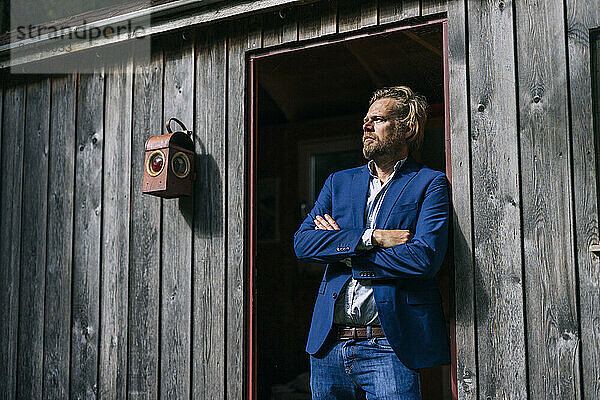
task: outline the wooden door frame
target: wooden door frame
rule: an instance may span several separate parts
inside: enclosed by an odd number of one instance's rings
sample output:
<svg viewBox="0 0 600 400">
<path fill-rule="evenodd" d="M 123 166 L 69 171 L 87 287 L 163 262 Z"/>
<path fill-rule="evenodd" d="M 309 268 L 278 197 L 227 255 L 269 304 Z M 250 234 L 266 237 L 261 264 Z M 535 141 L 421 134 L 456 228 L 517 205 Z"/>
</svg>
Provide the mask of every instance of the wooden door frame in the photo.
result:
<svg viewBox="0 0 600 400">
<path fill-rule="evenodd" d="M 448 21 L 448 17 L 438 18 L 430 20 L 402 21 L 399 25 L 371 30 L 364 32 L 345 34 L 339 34 L 332 38 L 321 38 L 298 43 L 293 43 L 272 49 L 247 52 L 246 58 L 248 97 L 245 104 L 248 110 L 249 142 L 249 170 L 248 185 L 249 193 L 247 206 L 249 210 L 248 239 L 249 244 L 246 276 L 248 280 L 246 309 L 247 315 L 245 327 L 247 333 L 245 347 L 246 351 L 245 368 L 245 384 L 246 398 L 250 400 L 257 400 L 257 362 L 256 351 L 257 341 L 255 317 L 256 294 L 255 289 L 255 262 L 257 238 L 256 221 L 255 195 L 257 175 L 256 163 L 257 159 L 257 119 L 258 111 L 256 99 L 257 92 L 257 85 L 256 60 L 278 54 L 300 51 L 305 49 L 330 45 L 338 43 L 436 24 L 442 24 L 443 69 L 444 89 L 444 116 L 446 173 L 451 185 L 452 181 L 450 129 L 450 117 Z M 453 399 L 457 399 L 457 370 L 456 327 L 454 291 L 451 291 L 450 321 L 451 371 L 451 391 Z"/>
</svg>

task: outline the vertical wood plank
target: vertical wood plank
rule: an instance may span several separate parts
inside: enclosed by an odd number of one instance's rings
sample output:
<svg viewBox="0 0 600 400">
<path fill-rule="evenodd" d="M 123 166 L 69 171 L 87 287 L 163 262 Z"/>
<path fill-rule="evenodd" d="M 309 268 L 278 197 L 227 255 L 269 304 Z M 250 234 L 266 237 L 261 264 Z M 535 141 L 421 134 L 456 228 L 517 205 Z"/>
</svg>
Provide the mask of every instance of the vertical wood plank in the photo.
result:
<svg viewBox="0 0 600 400">
<path fill-rule="evenodd" d="M 31 81 L 27 86 L 25 113 L 25 133 L 23 155 L 23 164 L 26 169 L 23 174 L 22 226 L 20 299 L 19 304 L 19 349 L 17 369 L 17 398 L 41 398 L 42 394 L 44 303 L 44 296 L 46 260 L 46 238 L 48 158 L 50 98 L 50 82 L 48 78 Z"/>
<path fill-rule="evenodd" d="M 191 331 L 191 299 L 193 202 L 190 197 L 178 199 L 163 199 L 162 216 L 163 225 L 162 232 L 162 265 L 161 346 L 160 394 L 163 399 L 186 398 L 190 397 Z M 175 117 L 184 123 L 188 129 L 193 130 L 194 100 L 194 47 L 189 35 L 178 36 L 177 40 L 165 53 L 164 80 L 164 100 L 163 111 L 164 119 Z"/>
<path fill-rule="evenodd" d="M 21 229 L 23 158 L 25 106 L 25 90 L 23 85 L 5 86 L 4 93 L 2 139 L 1 175 L 0 232 L 0 257 L 2 261 L 0 273 L 0 325 L 2 329 L 0 336 L 0 398 L 12 399 L 16 396 L 17 349 L 20 263 L 21 255 Z"/>
<path fill-rule="evenodd" d="M 332 0 L 321 3 L 321 8 L 320 12 L 321 18 L 321 35 L 323 36 L 337 33 L 337 13 L 338 1 L 334 0 Z"/>
<path fill-rule="evenodd" d="M 225 378 L 225 307 L 227 300 L 225 293 L 226 280 L 225 233 L 225 203 L 224 186 L 227 169 L 225 156 L 227 80 L 227 33 L 216 29 L 212 29 L 202 35 L 197 47 L 196 72 L 196 128 L 195 140 L 197 159 L 197 177 L 195 182 L 194 213 L 194 275 L 193 289 L 194 293 L 193 316 L 193 389 L 192 398 L 205 399 L 224 399 L 226 383 Z"/>
<path fill-rule="evenodd" d="M 467 58 L 466 3 L 462 0 L 449 3 L 448 16 L 449 87 L 451 142 L 452 182 L 454 250 L 455 276 L 455 333 L 457 356 L 457 386 L 458 398 L 462 400 L 477 400 L 477 373 L 476 352 L 473 260 L 472 219 L 471 167 L 469 133 L 468 62 Z"/>
<path fill-rule="evenodd" d="M 75 154 L 75 122 L 77 79 L 76 74 L 52 79 L 52 101 L 50 121 L 48 194 L 48 211 L 47 256 L 44 323 L 44 359 L 43 398 L 49 400 L 69 397 L 70 324 L 71 318 L 71 283 L 73 228 L 73 209 Z"/>
<path fill-rule="evenodd" d="M 281 43 L 293 42 L 298 40 L 298 7 L 290 8 L 283 11 L 283 22 L 281 38 Z"/>
<path fill-rule="evenodd" d="M 599 73 L 590 70 L 591 60 L 589 37 L 589 30 L 600 26 L 600 5 L 597 0 L 592 3 L 579 0 L 567 0 L 567 35 L 570 90 L 569 97 L 571 105 L 570 110 L 573 159 L 572 168 L 575 205 L 574 203 L 576 260 L 579 282 L 580 345 L 583 385 L 581 398 L 600 398 L 600 329 L 598 329 L 598 304 L 600 304 L 600 281 L 597 274 L 600 269 L 600 258 L 589 251 L 590 245 L 599 243 L 598 220 L 597 186 L 598 178 L 598 147 L 599 143 L 595 141 L 593 99 L 600 100 L 600 91 L 596 82 L 596 93 L 592 93 L 592 77 Z M 596 57 L 600 52 L 600 45 L 596 41 Z M 598 128 L 599 114 L 596 114 L 596 131 Z M 600 60 L 596 59 L 594 64 L 600 67 Z"/>
<path fill-rule="evenodd" d="M 524 320 L 523 308 L 521 231 L 519 185 L 518 143 L 516 135 L 506 132 L 517 132 L 515 72 L 512 7 L 510 1 L 501 9 L 495 1 L 468 0 L 469 56 L 471 128 L 475 273 L 477 336 L 479 359 L 479 397 L 495 399 L 527 399 Z"/>
<path fill-rule="evenodd" d="M 228 199 L 226 212 L 227 218 L 227 286 L 226 290 L 227 302 L 226 368 L 227 398 L 232 399 L 242 398 L 244 391 L 244 364 L 246 353 L 245 339 L 247 335 L 245 329 L 245 315 L 247 311 L 245 300 L 245 269 L 246 217 L 245 201 L 246 197 L 246 168 L 247 163 L 246 144 L 247 137 L 246 124 L 246 67 L 245 52 L 251 48 L 250 38 L 255 36 L 246 23 L 231 26 L 229 41 L 228 76 L 227 149 L 227 170 L 226 199 Z"/>
<path fill-rule="evenodd" d="M 2 117 L 3 111 L 5 84 L 6 78 L 4 75 L 0 75 L 0 165 L 1 167 L 2 151 L 1 153 L 2 147 L 2 131 L 3 121 Z M 1 186 L 2 181 L 1 174 L 0 175 L 0 201 L 2 198 L 2 184 Z M 0 218 L 0 224 L 2 224 L 2 220 Z M 0 216 L 1 218 L 1 214 L 0 212 Z M 0 312 L 2 311 L 1 309 Z"/>
<path fill-rule="evenodd" d="M 420 15 L 420 0 L 378 0 L 378 14 L 379 24 L 384 24 L 396 22 L 403 20 L 407 18 L 416 17 Z"/>
<path fill-rule="evenodd" d="M 8 317 L 6 318 L 9 314 L 8 310 L 9 306 L 3 293 L 5 293 L 8 281 L 7 267 L 3 264 L 0 264 L 0 278 L 3 278 L 0 282 L 0 321 L 3 327 L 9 327 Z M 10 358 L 8 346 L 8 338 L 10 334 L 10 328 L 6 328 L 0 336 L 0 361 L 2 361 L 0 368 L 0 381 L 5 382 L 9 382 L 7 375 L 9 358 Z M 0 167 L 3 167 L 2 161 L 2 143 L 3 139 L 2 130 L 4 123 L 3 117 L 4 105 L 4 96 L 6 79 L 5 75 L 0 75 Z M 0 173 L 0 206 L 4 206 L 2 194 L 4 193 L 3 180 L 1 170 Z M 6 395 L 10 393 L 4 383 L 0 383 L 0 395 Z M 6 233 L 2 228 L 4 221 L 2 218 L 2 213 L 0 210 L 0 234 Z M 0 245 L 0 251 L 4 250 Z"/>
<path fill-rule="evenodd" d="M 339 3 L 338 8 L 338 28 L 340 33 L 352 31 L 366 27 L 376 25 L 378 20 L 378 5 L 376 0 L 361 1 L 357 0 L 346 0 Z"/>
<path fill-rule="evenodd" d="M 568 104 L 564 14 L 563 1 L 516 1 L 516 32 L 519 69 L 519 86 L 522 192 L 524 251 L 526 294 L 529 384 L 531 398 L 544 398 L 563 399 L 580 398 L 579 341 L 576 282 L 572 227 L 573 219 L 570 165 L 571 161 L 568 121 Z"/>
<path fill-rule="evenodd" d="M 297 8 L 293 7 L 272 12 L 264 15 L 263 20 L 263 47 L 269 47 L 298 40 L 298 35 Z"/>
<path fill-rule="evenodd" d="M 2 278 L 0 282 L 0 321 L 3 327 L 7 327 L 10 326 L 6 317 L 8 314 L 8 305 L 3 294 L 7 285 L 8 280 L 3 279 L 7 277 L 7 268 L 4 264 L 0 264 L 0 278 Z M 4 109 L 4 95 L 6 78 L 5 75 L 0 75 L 0 167 L 3 167 L 2 160 L 2 139 L 3 141 L 2 129 L 4 122 L 2 117 Z M 0 336 L 0 361 L 7 362 L 9 358 L 8 343 L 8 338 L 10 329 L 6 329 Z M 0 367 L 0 380 L 5 382 L 9 380 L 6 374 L 8 365 L 4 363 Z M 3 190 L 2 175 L 0 170 L 0 202 L 3 202 Z M 8 395 L 8 392 L 6 386 L 0 382 L 0 394 Z M 3 225 L 2 213 L 0 210 L 0 233 L 4 234 L 5 232 L 1 228 Z M 0 207 L 4 205 L 4 203 L 0 203 Z M 0 247 L 0 251 L 2 251 L 2 247 Z"/>
<path fill-rule="evenodd" d="M 361 18 L 361 4 L 360 0 L 345 0 L 340 2 L 338 9 L 338 29 L 340 33 L 342 33 L 356 30 L 360 28 Z"/>
<path fill-rule="evenodd" d="M 256 16 L 254 15 L 247 18 L 248 33 L 247 40 L 247 49 L 252 50 L 261 48 L 262 42 L 262 16 Z"/>
<path fill-rule="evenodd" d="M 104 125 L 103 121 L 104 107 L 104 71 L 99 71 L 92 74 L 80 75 L 79 80 L 77 107 L 77 119 L 74 216 L 74 228 L 72 286 L 71 379 L 71 398 L 95 399 L 97 395 L 99 313 L 101 228 L 102 206 L 102 178 Z"/>
<path fill-rule="evenodd" d="M 448 9 L 448 0 L 421 0 L 421 15 L 424 16 L 446 12 Z"/>
<path fill-rule="evenodd" d="M 130 279 L 128 345 L 129 350 L 128 367 L 128 399 L 158 399 L 159 322 L 160 276 L 160 238 L 161 200 L 156 197 L 142 194 L 142 181 L 145 155 L 144 151 L 145 141 L 150 137 L 164 132 L 162 124 L 163 53 L 159 51 L 154 53 L 150 60 L 137 60 L 134 79 L 132 159 L 132 181 L 130 249 Z"/>
<path fill-rule="evenodd" d="M 313 3 L 305 5 L 299 9 L 298 26 L 298 39 L 302 40 L 315 38 L 331 34 L 335 34 L 337 30 L 337 1 L 328 1 Z"/>
<path fill-rule="evenodd" d="M 360 2 L 361 6 L 361 15 L 360 28 L 365 27 L 377 25 L 378 21 L 378 4 L 377 0 L 369 0 Z"/>
<path fill-rule="evenodd" d="M 302 40 L 314 38 L 320 36 L 320 31 L 321 27 L 320 18 L 319 11 L 320 13 L 319 3 L 312 3 L 303 6 L 299 8 L 298 27 L 298 39 Z"/>
<path fill-rule="evenodd" d="M 104 157 L 103 168 L 102 261 L 100 316 L 101 328 L 100 332 L 99 397 L 113 399 L 126 398 L 127 356 L 128 291 L 130 204 L 132 83 L 133 77 L 132 60 L 130 59 L 106 69 L 106 83 Z"/>
</svg>

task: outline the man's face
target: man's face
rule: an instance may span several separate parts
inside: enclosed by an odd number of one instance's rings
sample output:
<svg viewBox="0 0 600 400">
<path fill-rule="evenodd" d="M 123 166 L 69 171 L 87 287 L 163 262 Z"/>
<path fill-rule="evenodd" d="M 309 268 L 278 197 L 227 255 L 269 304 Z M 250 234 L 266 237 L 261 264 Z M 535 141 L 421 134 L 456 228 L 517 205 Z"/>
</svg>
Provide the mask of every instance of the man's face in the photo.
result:
<svg viewBox="0 0 600 400">
<path fill-rule="evenodd" d="M 366 159 L 371 160 L 383 157 L 387 158 L 392 157 L 403 157 L 407 147 L 404 139 L 404 135 L 400 127 L 400 122 L 397 122 L 393 114 L 393 110 L 396 100 L 389 98 L 383 98 L 374 102 L 370 107 L 367 114 L 364 119 L 363 130 L 363 153 Z"/>
</svg>

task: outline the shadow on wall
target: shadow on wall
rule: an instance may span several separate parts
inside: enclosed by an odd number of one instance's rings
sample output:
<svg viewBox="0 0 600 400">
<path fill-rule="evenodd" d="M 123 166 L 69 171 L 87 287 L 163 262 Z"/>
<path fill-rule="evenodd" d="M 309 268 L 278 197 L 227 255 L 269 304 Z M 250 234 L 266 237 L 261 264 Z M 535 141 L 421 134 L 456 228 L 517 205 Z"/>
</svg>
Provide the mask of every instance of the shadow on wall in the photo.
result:
<svg viewBox="0 0 600 400">
<path fill-rule="evenodd" d="M 196 154 L 196 180 L 194 185 L 195 189 L 193 197 L 188 198 L 184 201 L 180 201 L 180 208 L 187 221 L 191 224 L 191 218 L 193 214 L 189 212 L 195 209 L 196 217 L 196 230 L 195 235 L 199 237 L 219 237 L 223 236 L 223 221 L 224 213 L 223 184 L 218 164 L 215 158 L 210 154 L 205 154 L 205 148 L 203 143 L 199 142 L 202 154 Z"/>
<path fill-rule="evenodd" d="M 486 321 L 490 310 L 490 299 L 485 289 L 487 286 L 483 280 L 482 272 L 476 267 L 469 271 L 459 269 L 471 268 L 475 263 L 472 252 L 464 235 L 458 226 L 456 219 L 453 221 L 454 227 L 454 243 L 455 259 L 465 260 L 455 264 L 455 293 L 460 296 L 462 293 L 463 301 L 457 298 L 457 302 L 455 312 L 456 323 L 460 325 L 467 325 L 471 324 L 474 317 L 469 309 L 464 306 L 466 302 L 471 301 L 473 295 L 476 300 L 476 309 L 472 311 L 477 313 L 477 321 Z M 466 279 L 457 279 L 460 277 L 466 277 L 472 274 L 472 280 Z M 471 295 L 467 298 L 463 296 Z"/>
</svg>

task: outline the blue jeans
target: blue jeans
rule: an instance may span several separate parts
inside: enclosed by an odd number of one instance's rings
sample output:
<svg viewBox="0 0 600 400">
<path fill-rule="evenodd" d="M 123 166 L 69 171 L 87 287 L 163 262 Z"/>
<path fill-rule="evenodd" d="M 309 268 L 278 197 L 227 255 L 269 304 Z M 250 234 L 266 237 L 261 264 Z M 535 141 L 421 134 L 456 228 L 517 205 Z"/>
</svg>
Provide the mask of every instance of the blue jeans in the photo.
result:
<svg viewBox="0 0 600 400">
<path fill-rule="evenodd" d="M 365 399 L 390 400 L 421 400 L 419 372 L 405 366 L 395 354 L 386 338 L 372 338 L 363 340 L 339 340 L 323 355 L 310 357 L 311 363 L 311 383 L 312 399 L 324 400 L 345 399 Z"/>
</svg>

